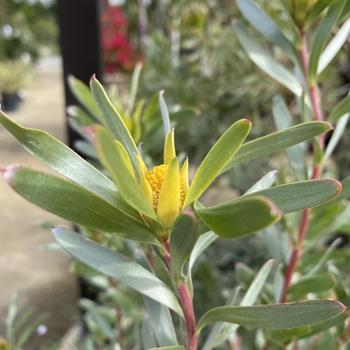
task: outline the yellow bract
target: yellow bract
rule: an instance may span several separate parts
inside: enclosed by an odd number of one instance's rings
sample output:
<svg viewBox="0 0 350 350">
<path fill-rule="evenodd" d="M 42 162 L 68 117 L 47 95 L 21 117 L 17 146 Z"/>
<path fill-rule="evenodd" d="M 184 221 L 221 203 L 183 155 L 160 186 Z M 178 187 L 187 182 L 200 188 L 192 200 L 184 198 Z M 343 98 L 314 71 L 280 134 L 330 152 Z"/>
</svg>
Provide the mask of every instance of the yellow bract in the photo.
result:
<svg viewBox="0 0 350 350">
<path fill-rule="evenodd" d="M 186 160 L 180 170 L 176 155 L 174 137 L 174 130 L 171 130 L 166 138 L 164 146 L 164 164 L 159 165 L 154 167 L 148 171 L 143 161 L 139 155 L 137 158 L 141 176 L 140 181 L 140 185 L 143 192 L 147 198 L 163 227 L 167 230 L 173 225 L 177 217 L 181 212 L 183 208 L 188 190 L 188 160 Z"/>
</svg>

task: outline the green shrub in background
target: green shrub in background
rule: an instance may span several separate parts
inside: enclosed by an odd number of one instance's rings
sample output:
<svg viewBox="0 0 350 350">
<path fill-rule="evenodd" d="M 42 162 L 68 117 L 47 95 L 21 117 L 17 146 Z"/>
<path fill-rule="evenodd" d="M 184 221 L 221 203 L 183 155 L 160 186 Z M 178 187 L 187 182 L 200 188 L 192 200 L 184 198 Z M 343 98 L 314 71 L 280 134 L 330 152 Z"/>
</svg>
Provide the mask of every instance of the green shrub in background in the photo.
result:
<svg viewBox="0 0 350 350">
<path fill-rule="evenodd" d="M 25 58 L 30 61 L 34 62 L 40 57 L 40 51 L 44 48 L 55 48 L 57 40 L 57 27 L 54 18 L 54 3 L 51 1 L 34 1 L 21 0 L 17 1 L 11 0 L 3 0 L 0 5 L 0 61 L 7 60 L 16 60 Z"/>
<path fill-rule="evenodd" d="M 32 153 L 67 179 L 60 178 L 21 166 L 10 166 L 3 170 L 4 178 L 14 190 L 33 203 L 77 224 L 95 231 L 95 236 L 88 235 L 89 239 L 66 228 L 54 228 L 55 237 L 61 246 L 87 265 L 115 279 L 142 294 L 146 301 L 148 318 L 144 318 L 143 327 L 152 328 L 154 333 L 145 331 L 139 342 L 144 349 L 167 345 L 182 349 L 181 344 L 187 344 L 187 349 L 197 349 L 202 329 L 214 322 L 227 322 L 255 328 L 287 329 L 306 326 L 330 319 L 345 312 L 344 305 L 330 301 L 307 301 L 291 304 L 269 304 L 262 306 L 250 306 L 257 298 L 273 266 L 271 262 L 267 263 L 239 305 L 209 309 L 197 322 L 193 305 L 193 290 L 191 270 L 200 253 L 219 237 L 229 239 L 238 238 L 264 228 L 281 219 L 282 214 L 321 204 L 336 197 L 341 190 L 339 183 L 331 179 L 300 182 L 264 189 L 272 183 L 265 178 L 246 195 L 212 207 L 204 206 L 197 200 L 220 173 L 240 163 L 267 155 L 330 130 L 326 123 L 316 121 L 302 124 L 244 144 L 252 123 L 244 119 L 233 124 L 218 140 L 204 159 L 189 185 L 187 158 L 180 167 L 176 156 L 173 130 L 169 129 L 170 122 L 165 119 L 164 159 L 162 164 L 148 170 L 136 145 L 119 112 L 114 107 L 101 85 L 94 77 L 91 81 L 92 102 L 100 125 L 96 126 L 95 143 L 100 161 L 111 176 L 112 181 L 56 139 L 42 131 L 23 128 L 1 113 L 0 123 Z M 126 239 L 125 246 L 130 248 L 126 256 L 117 251 L 114 246 L 108 248 L 98 244 L 105 235 Z M 220 328 L 214 327 L 208 341 L 228 327 L 223 324 Z M 176 331 L 173 322 L 176 318 L 185 327 Z M 292 201 L 288 201 L 288 193 L 295 193 L 297 198 Z M 204 233 L 202 226 L 213 230 Z M 187 211 L 191 207 L 196 219 Z M 128 240 L 139 242 L 130 246 Z"/>
<path fill-rule="evenodd" d="M 341 248 L 340 241 L 329 236 L 341 228 L 346 234 L 348 217 L 348 180 L 344 178 L 342 194 L 340 182 L 330 179 L 319 179 L 323 171 L 333 177 L 335 170 L 328 161 L 346 125 L 349 106 L 347 97 L 330 112 L 330 121 L 338 122 L 328 146 L 324 147 L 324 133 L 332 129 L 320 116 L 318 76 L 313 70 L 336 53 L 347 36 L 337 34 L 324 51 L 326 35 L 337 23 L 343 23 L 346 11 L 345 1 L 335 1 L 330 5 L 318 2 L 311 7 L 322 5 L 308 33 L 317 33 L 307 38 L 299 20 L 295 27 L 296 39 L 287 38 L 271 19 L 259 9 L 253 1 L 237 1 L 238 7 L 248 20 L 274 44 L 282 45 L 283 51 L 292 57 L 287 69 L 258 43 L 241 24 L 235 23 L 236 35 L 252 60 L 297 97 L 297 105 L 289 101 L 290 109 L 281 97 L 274 97 L 273 114 L 279 131 L 245 142 L 251 124 L 245 119 L 232 124 L 218 140 L 201 163 L 191 181 L 187 184 L 187 160 L 176 158 L 174 137 L 164 99 L 155 97 L 163 118 L 165 143 L 163 161 L 144 164 L 145 154 L 137 147 L 135 139 L 146 144 L 152 135 L 134 133 L 132 125 L 138 99 L 130 89 L 131 101 L 122 106 L 110 91 L 109 98 L 97 80 L 92 79 L 91 91 L 72 78 L 71 85 L 90 115 L 85 119 L 87 112 L 75 106 L 69 113 L 78 121 L 75 125 L 92 143 L 88 147 L 102 171 L 90 165 L 57 140 L 42 131 L 23 128 L 1 113 L 0 121 L 29 151 L 64 176 L 67 180 L 22 167 L 9 167 L 3 170 L 5 178 L 16 191 L 35 204 L 80 225 L 81 236 L 63 227 L 54 230 L 57 241 L 69 252 L 87 265 L 107 276 L 101 278 L 90 270 L 82 272 L 103 290 L 101 306 L 85 300 L 81 304 L 88 311 L 85 318 L 92 335 L 83 342 L 86 348 L 144 348 L 192 349 L 207 349 L 240 346 L 247 349 L 347 349 L 349 341 L 347 324 L 348 312 L 340 303 L 329 301 L 313 301 L 309 299 L 336 299 L 349 306 L 348 249 Z M 279 173 L 272 169 L 243 195 L 223 203 L 205 207 L 198 199 L 218 175 L 249 161 L 271 156 L 286 148 L 290 166 L 282 162 L 277 186 L 273 186 Z M 200 283 L 192 278 L 199 256 L 219 238 L 236 239 L 256 231 L 267 251 L 277 262 L 268 261 L 258 272 L 243 264 L 236 265 L 234 284 L 219 284 L 226 276 L 221 270 L 217 279 L 218 255 L 212 254 L 210 260 L 203 259 L 196 274 L 202 278 Z M 315 137 L 313 155 L 302 143 Z M 206 303 L 199 299 L 198 288 L 208 291 Z M 134 300 L 126 287 L 131 288 L 143 296 Z M 299 55 L 307 48 L 306 43 L 311 44 L 311 55 Z M 308 301 L 286 304 L 287 299 Z M 295 76 L 289 70 L 292 64 L 296 65 Z M 216 285 L 217 295 L 212 295 L 212 284 Z M 348 30 L 345 20 L 340 33 Z M 297 41 L 298 33 L 308 41 Z M 225 239 L 223 245 L 228 246 L 230 241 Z M 300 124 L 292 122 L 299 117 Z M 308 69 L 300 70 L 307 63 Z"/>
</svg>

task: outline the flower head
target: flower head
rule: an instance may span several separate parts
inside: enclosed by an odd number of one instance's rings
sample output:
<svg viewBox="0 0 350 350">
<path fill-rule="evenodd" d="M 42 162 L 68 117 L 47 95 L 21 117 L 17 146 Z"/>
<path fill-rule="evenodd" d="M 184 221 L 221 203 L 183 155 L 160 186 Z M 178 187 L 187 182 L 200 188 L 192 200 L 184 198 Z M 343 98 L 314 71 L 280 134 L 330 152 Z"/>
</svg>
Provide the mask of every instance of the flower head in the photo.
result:
<svg viewBox="0 0 350 350">
<path fill-rule="evenodd" d="M 138 162 L 141 169 L 141 177 L 140 181 L 143 192 L 151 205 L 154 212 L 157 216 L 161 224 L 167 229 L 171 227 L 182 210 L 184 206 L 186 197 L 188 190 L 188 162 L 186 159 L 180 170 L 176 155 L 174 139 L 174 130 L 172 129 L 167 135 L 164 146 L 164 163 L 156 166 L 148 170 L 140 157 L 138 155 Z"/>
</svg>

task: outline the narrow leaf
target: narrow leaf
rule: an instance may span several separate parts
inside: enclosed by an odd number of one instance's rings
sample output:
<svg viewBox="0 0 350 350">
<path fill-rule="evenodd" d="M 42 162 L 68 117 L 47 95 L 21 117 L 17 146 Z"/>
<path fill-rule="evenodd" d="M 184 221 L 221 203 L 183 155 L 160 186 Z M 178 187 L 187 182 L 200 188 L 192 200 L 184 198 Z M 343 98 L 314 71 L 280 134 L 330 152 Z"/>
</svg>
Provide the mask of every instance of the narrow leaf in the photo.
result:
<svg viewBox="0 0 350 350">
<path fill-rule="evenodd" d="M 108 232 L 113 232 L 119 236 L 124 238 L 151 243 L 157 242 L 152 233 L 148 230 L 146 226 L 126 215 L 99 197 L 83 188 L 69 181 L 57 177 L 24 167 L 12 167 L 5 168 L 4 176 L 6 180 L 13 189 L 27 200 L 44 209 L 69 221 L 85 226 Z"/>
<path fill-rule="evenodd" d="M 166 285 L 154 275 L 143 267 L 135 262 L 129 259 L 121 254 L 101 246 L 68 229 L 58 227 L 53 230 L 57 242 L 69 253 L 82 262 L 100 272 L 110 277 L 114 278 L 120 282 L 163 305 L 171 309 L 182 316 L 181 308 L 176 298 Z"/>
<path fill-rule="evenodd" d="M 309 65 L 309 78 L 312 83 L 316 81 L 320 58 L 323 47 L 324 47 L 333 27 L 342 13 L 345 1 L 343 0 L 335 0 L 333 4 L 329 8 L 326 15 L 323 19 L 316 33 L 311 51 Z"/>
<path fill-rule="evenodd" d="M 245 235 L 253 233 L 268 226 L 277 221 L 281 218 L 281 214 L 278 208 L 267 198 L 260 196 L 250 195 L 252 196 L 242 197 L 223 204 L 207 208 L 200 206 L 196 202 L 195 210 L 198 215 L 208 227 L 221 237 L 226 238 L 232 238 L 236 239 Z"/>
<path fill-rule="evenodd" d="M 198 224 L 196 220 L 190 216 L 186 215 L 181 215 L 177 221 L 172 231 L 170 241 L 170 245 L 171 251 L 173 272 L 176 278 L 183 275 L 183 268 L 189 257 L 198 238 L 199 232 L 199 228 Z"/>
<path fill-rule="evenodd" d="M 195 263 L 201 254 L 215 241 L 218 237 L 214 232 L 210 231 L 207 232 L 202 234 L 198 239 L 192 250 L 189 260 L 188 265 L 187 271 L 188 277 L 187 275 L 188 280 L 191 280 L 191 277 L 192 269 Z"/>
<path fill-rule="evenodd" d="M 91 113 L 91 114 L 94 118 L 98 119 L 99 115 L 99 111 L 97 106 L 92 96 L 89 88 L 85 83 L 71 75 L 71 76 L 68 77 L 68 82 L 70 89 L 74 96 L 87 111 Z"/>
<path fill-rule="evenodd" d="M 331 62 L 348 39 L 350 34 L 350 19 L 347 19 L 331 41 L 327 46 L 321 55 L 319 62 L 317 74 L 321 74 L 323 71 L 329 64 Z"/>
<path fill-rule="evenodd" d="M 130 115 L 134 108 L 138 89 L 140 80 L 141 72 L 143 67 L 141 63 L 137 63 L 134 69 L 132 74 L 130 90 L 128 102 L 128 107 L 127 114 L 129 114 Z"/>
<path fill-rule="evenodd" d="M 258 44 L 249 34 L 242 24 L 236 23 L 234 26 L 235 32 L 240 43 L 250 58 L 259 68 L 273 79 L 284 86 L 298 96 L 302 96 L 302 87 L 300 83 L 296 77 L 273 58 L 270 53 Z"/>
<path fill-rule="evenodd" d="M 251 122 L 248 120 L 242 119 L 233 124 L 220 138 L 211 149 L 200 165 L 191 183 L 188 195 L 186 201 L 188 205 L 198 199 L 201 195 L 222 171 L 229 161 L 236 153 L 247 136 L 251 128 Z"/>
<path fill-rule="evenodd" d="M 0 124 L 4 126 L 22 145 L 28 152 L 32 154 L 45 164 L 52 168 L 62 175 L 101 197 L 117 208 L 121 209 L 127 213 L 133 213 L 130 209 L 120 197 L 113 183 L 102 173 L 82 158 L 62 142 L 49 134 L 40 130 L 35 129 L 25 128 L 17 124 L 0 111 Z"/>
<path fill-rule="evenodd" d="M 273 185 L 276 180 L 278 176 L 278 171 L 276 170 L 272 170 L 266 174 L 259 180 L 249 189 L 246 191 L 245 195 L 254 193 L 260 191 L 264 189 L 269 188 Z"/>
<path fill-rule="evenodd" d="M 234 166 L 254 159 L 258 159 L 262 157 L 265 157 L 289 147 L 313 138 L 332 129 L 332 127 L 329 123 L 323 122 L 308 122 L 296 125 L 290 128 L 267 135 L 243 144 L 235 156 L 226 166 L 224 170 L 227 170 Z"/>
<path fill-rule="evenodd" d="M 273 260 L 268 260 L 258 272 L 252 283 L 251 283 L 240 304 L 240 306 L 250 306 L 254 304 L 258 297 L 265 284 L 270 273 L 274 265 L 275 261 Z M 236 324 L 229 324 L 220 322 L 215 325 L 213 329 L 210 333 L 203 347 L 203 350 L 208 350 L 216 347 L 226 341 L 232 333 L 233 334 L 237 329 L 238 325 Z"/>
<path fill-rule="evenodd" d="M 149 298 L 145 297 L 144 299 L 147 313 L 149 318 L 149 322 L 154 331 L 157 342 L 160 346 L 168 346 L 178 344 L 178 342 L 174 326 L 171 315 L 169 309 Z"/>
<path fill-rule="evenodd" d="M 338 103 L 334 108 L 330 114 L 328 118 L 329 122 L 334 123 L 336 123 L 337 122 L 339 118 L 348 113 L 350 113 L 350 95 L 348 95 Z"/>
<path fill-rule="evenodd" d="M 320 180 L 311 180 L 292 183 L 277 186 L 254 193 L 254 195 L 260 195 L 268 198 L 273 201 L 278 208 L 284 213 L 288 213 L 307 208 L 310 208 L 321 205 L 337 196 L 342 191 L 342 186 L 339 181 L 332 179 L 324 179 Z"/>
<path fill-rule="evenodd" d="M 137 164 L 136 160 L 135 155 L 138 154 L 138 150 L 132 137 L 123 120 L 123 119 L 117 109 L 113 106 L 104 89 L 95 77 L 92 77 L 90 84 L 92 94 L 99 109 L 101 114 L 101 121 L 105 128 L 109 130 L 112 134 L 124 147 L 127 151 L 134 168 L 135 173 L 138 174 L 137 168 Z"/>
<path fill-rule="evenodd" d="M 308 301 L 292 303 L 253 306 L 231 307 L 218 307 L 210 310 L 199 320 L 197 328 L 199 332 L 204 327 L 209 324 L 222 321 L 225 322 L 235 323 L 246 327 L 268 329 L 284 329 L 295 328 L 310 325 L 327 320 L 343 313 L 347 309 L 344 305 L 336 301 L 327 300 L 323 301 L 319 300 Z"/>
<path fill-rule="evenodd" d="M 159 94 L 159 104 L 162 118 L 163 122 L 164 133 L 166 137 L 169 134 L 171 126 L 170 121 L 169 113 L 164 97 L 164 91 L 161 91 Z"/>
<path fill-rule="evenodd" d="M 288 292 L 294 299 L 299 299 L 305 297 L 309 293 L 318 293 L 326 291 L 332 289 L 336 283 L 333 277 L 328 273 L 322 273 L 324 274 L 319 274 L 302 278 L 296 282 L 291 285 Z"/>
<path fill-rule="evenodd" d="M 345 131 L 350 117 L 350 113 L 348 113 L 340 117 L 340 118 L 338 122 L 331 138 L 328 144 L 325 152 L 323 158 L 323 162 L 325 162 L 332 154 L 339 142 Z"/>
<path fill-rule="evenodd" d="M 125 201 L 135 208 L 135 209 L 151 218 L 156 219 L 156 216 L 151 207 L 146 197 L 143 193 L 139 185 L 130 170 L 132 170 L 128 165 L 130 161 L 124 147 L 118 141 L 114 142 L 108 131 L 101 127 L 97 131 L 97 136 L 98 152 L 104 164 L 107 168 L 114 181 L 119 189 L 121 194 Z"/>
<path fill-rule="evenodd" d="M 236 3 L 239 9 L 243 15 L 255 29 L 259 32 L 268 40 L 273 44 L 280 47 L 281 49 L 293 59 L 295 58 L 295 52 L 293 46 L 270 16 L 269 16 L 252 0 L 237 0 Z"/>
<path fill-rule="evenodd" d="M 273 101 L 273 106 L 272 108 L 274 121 L 278 130 L 283 130 L 288 128 L 292 126 L 293 120 L 288 108 L 281 96 L 274 96 Z M 294 171 L 297 178 L 302 179 L 307 178 L 307 169 L 305 159 L 305 155 L 301 146 L 302 145 L 296 145 L 287 149 L 286 152 L 291 166 Z"/>
</svg>

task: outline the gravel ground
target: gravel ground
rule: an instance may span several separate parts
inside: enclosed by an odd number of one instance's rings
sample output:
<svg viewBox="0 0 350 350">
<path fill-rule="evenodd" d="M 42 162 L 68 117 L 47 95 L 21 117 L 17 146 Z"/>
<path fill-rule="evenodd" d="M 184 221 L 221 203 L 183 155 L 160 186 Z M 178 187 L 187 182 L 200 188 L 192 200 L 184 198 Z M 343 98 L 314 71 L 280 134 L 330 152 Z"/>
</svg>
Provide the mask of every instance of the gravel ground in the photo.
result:
<svg viewBox="0 0 350 350">
<path fill-rule="evenodd" d="M 45 325 L 48 329 L 48 333 L 40 338 L 36 336 L 30 348 L 35 350 L 48 340 L 55 340 L 61 337 L 70 326 L 78 318 L 77 305 L 77 286 L 75 278 L 69 272 L 70 259 L 64 252 L 45 249 L 46 244 L 54 243 L 50 230 L 42 227 L 46 223 L 54 224 L 63 223 L 61 219 L 49 214 L 26 201 L 12 191 L 0 177 L 0 298 L 0 336 L 4 330 L 4 320 L 9 302 L 14 292 L 18 289 L 19 295 L 19 305 L 22 312 L 30 307 L 35 307 L 37 315 L 46 315 Z M 25 99 L 19 110 L 13 113 L 9 113 L 16 121 L 26 126 L 44 129 L 63 141 L 65 132 L 62 76 L 59 63 L 55 60 L 39 65 L 33 82 L 26 92 Z M 22 149 L 10 134 L 0 127 L 0 168 L 12 163 L 23 164 L 38 169 L 49 170 Z"/>
</svg>

